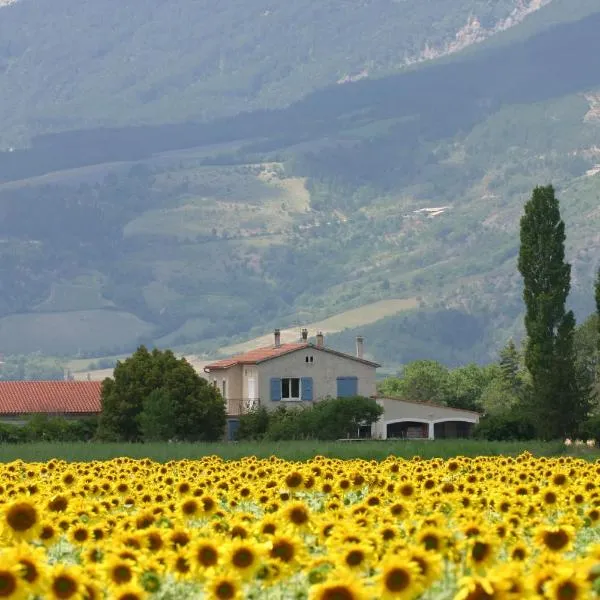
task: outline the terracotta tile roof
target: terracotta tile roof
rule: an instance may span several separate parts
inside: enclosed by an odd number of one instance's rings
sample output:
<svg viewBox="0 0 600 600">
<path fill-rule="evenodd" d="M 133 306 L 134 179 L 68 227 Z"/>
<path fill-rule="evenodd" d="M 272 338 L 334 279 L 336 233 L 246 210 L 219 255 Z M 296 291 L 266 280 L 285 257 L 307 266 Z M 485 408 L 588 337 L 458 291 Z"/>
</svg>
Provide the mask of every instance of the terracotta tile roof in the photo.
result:
<svg viewBox="0 0 600 600">
<path fill-rule="evenodd" d="M 310 347 L 310 343 L 292 343 L 282 344 L 278 347 L 273 346 L 269 347 L 258 348 L 253 350 L 211 363 L 204 368 L 209 369 L 224 369 L 239 364 L 254 364 L 298 350 Z"/>
<path fill-rule="evenodd" d="M 101 413 L 101 381 L 58 381 L 12 381 L 0 382 L 0 414 L 22 414 L 45 413 L 62 414 L 73 413 Z"/>
<path fill-rule="evenodd" d="M 235 355 L 229 358 L 223 359 L 207 365 L 204 370 L 208 371 L 228 368 L 240 364 L 242 365 L 255 364 L 281 356 L 299 350 L 309 348 L 330 353 L 376 367 L 380 366 L 379 364 L 347 354 L 325 347 L 318 347 L 314 344 L 305 342 L 282 344 L 278 347 L 272 346 L 255 349 L 241 354 Z"/>
</svg>

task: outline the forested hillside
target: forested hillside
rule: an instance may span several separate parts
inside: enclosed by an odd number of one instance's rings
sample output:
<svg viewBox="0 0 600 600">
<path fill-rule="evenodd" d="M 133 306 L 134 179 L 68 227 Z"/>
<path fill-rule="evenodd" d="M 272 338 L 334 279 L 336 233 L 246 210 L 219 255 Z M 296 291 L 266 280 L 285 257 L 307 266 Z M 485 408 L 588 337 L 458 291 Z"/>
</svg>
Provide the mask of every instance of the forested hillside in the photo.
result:
<svg viewBox="0 0 600 600">
<path fill-rule="evenodd" d="M 420 308 L 361 327 L 373 356 L 384 364 L 431 357 L 452 364 L 492 357 L 508 335 L 520 332 L 522 305 L 516 263 L 519 215 L 534 185 L 551 182 L 557 187 L 567 225 L 568 258 L 574 262 L 572 303 L 581 317 L 593 308 L 591 280 L 599 261 L 600 139 L 600 74 L 596 68 L 600 47 L 600 8 L 587 0 L 555 0 L 515 27 L 461 54 L 382 78 L 326 87 L 282 109 L 264 110 L 202 123 L 78 130 L 35 138 L 31 147 L 0 153 L 0 260 L 0 345 L 7 354 L 40 350 L 47 354 L 95 356 L 129 351 L 142 341 L 213 353 L 228 340 L 249 338 L 277 326 L 305 323 L 386 298 L 415 298 Z M 356 331 L 350 330 L 329 341 L 350 351 Z"/>
<path fill-rule="evenodd" d="M 0 147 L 18 146 L 36 133 L 92 126 L 123 125 L 199 120 L 254 109 L 284 106 L 323 86 L 400 70 L 408 64 L 454 51 L 513 25 L 551 0 L 368 0 L 331 0 L 278 3 L 267 0 L 232 0 L 217 3 L 206 0 L 107 0 L 22 0 L 1 9 L 0 34 Z"/>
</svg>

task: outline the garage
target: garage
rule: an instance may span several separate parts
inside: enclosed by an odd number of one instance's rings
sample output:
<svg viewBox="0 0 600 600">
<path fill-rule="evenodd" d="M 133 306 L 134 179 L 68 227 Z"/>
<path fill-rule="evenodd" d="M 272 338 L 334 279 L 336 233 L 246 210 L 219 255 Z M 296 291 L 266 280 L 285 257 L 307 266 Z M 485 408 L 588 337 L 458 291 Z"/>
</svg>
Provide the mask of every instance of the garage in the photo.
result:
<svg viewBox="0 0 600 600">
<path fill-rule="evenodd" d="M 382 417 L 372 427 L 372 437 L 376 439 L 448 439 L 467 438 L 471 436 L 475 425 L 479 422 L 480 414 L 473 411 L 458 409 L 432 403 L 416 402 L 392 398 L 377 397 L 376 402 L 385 409 Z"/>
</svg>

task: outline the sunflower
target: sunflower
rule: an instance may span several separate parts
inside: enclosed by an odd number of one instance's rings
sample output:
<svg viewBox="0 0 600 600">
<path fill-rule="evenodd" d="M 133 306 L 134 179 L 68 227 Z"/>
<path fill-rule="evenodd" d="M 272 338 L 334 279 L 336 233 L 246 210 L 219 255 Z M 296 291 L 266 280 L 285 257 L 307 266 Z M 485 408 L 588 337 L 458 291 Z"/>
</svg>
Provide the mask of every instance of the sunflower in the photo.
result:
<svg viewBox="0 0 600 600">
<path fill-rule="evenodd" d="M 212 568 L 218 566 L 220 554 L 218 546 L 214 543 L 208 540 L 203 539 L 198 541 L 193 544 L 190 550 L 193 565 L 200 570 Z"/>
<path fill-rule="evenodd" d="M 419 570 L 419 574 L 423 579 L 425 583 L 430 584 L 440 576 L 442 571 L 442 560 L 439 554 L 414 546 L 413 546 L 402 550 L 405 552 L 405 556 L 412 562 L 416 564 Z"/>
<path fill-rule="evenodd" d="M 391 556 L 382 562 L 380 566 L 380 572 L 376 579 L 376 583 L 378 592 L 378 598 L 385 600 L 413 598 L 423 590 L 425 580 L 420 571 L 419 565 L 404 554 L 397 554 Z"/>
<path fill-rule="evenodd" d="M 311 523 L 311 513 L 309 507 L 303 502 L 300 501 L 296 502 L 292 502 L 285 507 L 283 511 L 283 517 L 287 523 L 297 529 L 308 529 Z"/>
<path fill-rule="evenodd" d="M 554 553 L 561 553 L 570 550 L 572 546 L 575 533 L 573 526 L 563 525 L 558 526 L 542 526 L 537 529 L 535 536 L 535 540 L 538 545 L 548 551 Z"/>
<path fill-rule="evenodd" d="M 14 600 L 24 600 L 29 594 L 29 590 L 27 589 L 27 585 L 23 580 L 22 568 L 17 564 L 13 563 L 5 566 L 0 566 L 0 598 Z"/>
<path fill-rule="evenodd" d="M 210 579 L 205 589 L 208 593 L 207 598 L 210 600 L 240 600 L 242 597 L 241 585 L 237 575 L 230 575 L 226 573 L 220 573 Z"/>
<path fill-rule="evenodd" d="M 135 580 L 137 570 L 135 564 L 132 560 L 125 559 L 117 555 L 113 555 L 106 557 L 103 566 L 107 581 L 114 586 L 120 586 L 128 584 Z"/>
<path fill-rule="evenodd" d="M 353 543 L 339 549 L 337 553 L 337 561 L 346 569 L 359 571 L 366 569 L 369 565 L 372 550 L 363 543 Z"/>
<path fill-rule="evenodd" d="M 20 543 L 11 549 L 10 557 L 9 561 L 20 568 L 20 576 L 22 580 L 26 582 L 30 592 L 39 593 L 46 588 L 48 581 L 48 571 L 46 554 L 43 548 L 33 546 L 26 543 Z M 4 596 L 0 592 L 0 598 Z"/>
<path fill-rule="evenodd" d="M 85 577 L 80 567 L 72 565 L 69 566 L 57 564 L 52 569 L 50 576 L 50 581 L 46 597 L 59 600 L 79 599 L 83 594 L 85 589 L 84 582 Z"/>
<path fill-rule="evenodd" d="M 498 590 L 493 581 L 485 577 L 473 576 L 469 576 L 461 579 L 458 584 L 458 591 L 453 600 L 494 600 L 499 597 Z"/>
<path fill-rule="evenodd" d="M 301 541 L 295 537 L 283 535 L 277 535 L 271 538 L 270 543 L 269 556 L 272 561 L 283 564 L 288 566 L 294 564 L 302 564 L 305 557 L 303 552 L 304 547 Z"/>
<path fill-rule="evenodd" d="M 417 534 L 417 540 L 426 550 L 430 550 L 438 552 L 443 552 L 446 536 L 439 527 L 425 527 Z"/>
<path fill-rule="evenodd" d="M 5 534 L 10 538 L 19 540 L 22 539 L 31 539 L 37 536 L 40 524 L 38 511 L 35 504 L 26 498 L 18 499 L 2 507 L 2 527 Z"/>
<path fill-rule="evenodd" d="M 315 585 L 309 590 L 309 600 L 368 600 L 370 597 L 360 580 L 343 571 L 333 571 L 325 582 Z"/>
<path fill-rule="evenodd" d="M 241 540 L 235 540 L 227 546 L 225 553 L 225 560 L 227 567 L 231 569 L 242 579 L 248 579 L 252 577 L 260 567 L 262 557 L 261 548 L 258 544 Z"/>
<path fill-rule="evenodd" d="M 494 560 L 496 549 L 492 541 L 479 537 L 468 541 L 466 553 L 467 563 L 476 569 L 479 569 L 489 564 Z"/>
<path fill-rule="evenodd" d="M 590 597 L 591 588 L 590 584 L 585 578 L 579 569 L 568 566 L 559 567 L 553 577 L 548 580 L 544 586 L 545 597 L 554 600 L 578 600 Z"/>
<path fill-rule="evenodd" d="M 56 541 L 59 535 L 59 533 L 56 528 L 51 522 L 44 521 L 40 523 L 38 535 L 38 540 L 47 547 L 53 545 Z"/>
<path fill-rule="evenodd" d="M 143 600 L 148 597 L 148 593 L 144 589 L 143 587 L 135 583 L 131 583 L 121 587 L 112 597 L 115 600 Z"/>
</svg>

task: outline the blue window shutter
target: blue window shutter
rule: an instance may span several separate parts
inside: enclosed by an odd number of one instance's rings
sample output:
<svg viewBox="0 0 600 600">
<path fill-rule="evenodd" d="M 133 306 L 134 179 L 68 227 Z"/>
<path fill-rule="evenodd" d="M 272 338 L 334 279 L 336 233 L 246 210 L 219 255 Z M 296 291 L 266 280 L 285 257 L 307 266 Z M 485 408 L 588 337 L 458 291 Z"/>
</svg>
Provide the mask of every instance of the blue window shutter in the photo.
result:
<svg viewBox="0 0 600 600">
<path fill-rule="evenodd" d="M 270 397 L 271 401 L 281 401 L 281 378 L 271 378 L 270 383 Z"/>
<path fill-rule="evenodd" d="M 358 377 L 337 377 L 337 398 L 349 397 L 358 396 Z"/>
<path fill-rule="evenodd" d="M 237 418 L 228 422 L 228 441 L 233 441 L 235 440 L 237 436 L 237 432 L 240 426 L 240 422 Z"/>
<path fill-rule="evenodd" d="M 301 380 L 301 400 L 306 401 L 313 401 L 313 377 L 302 377 Z"/>
</svg>

